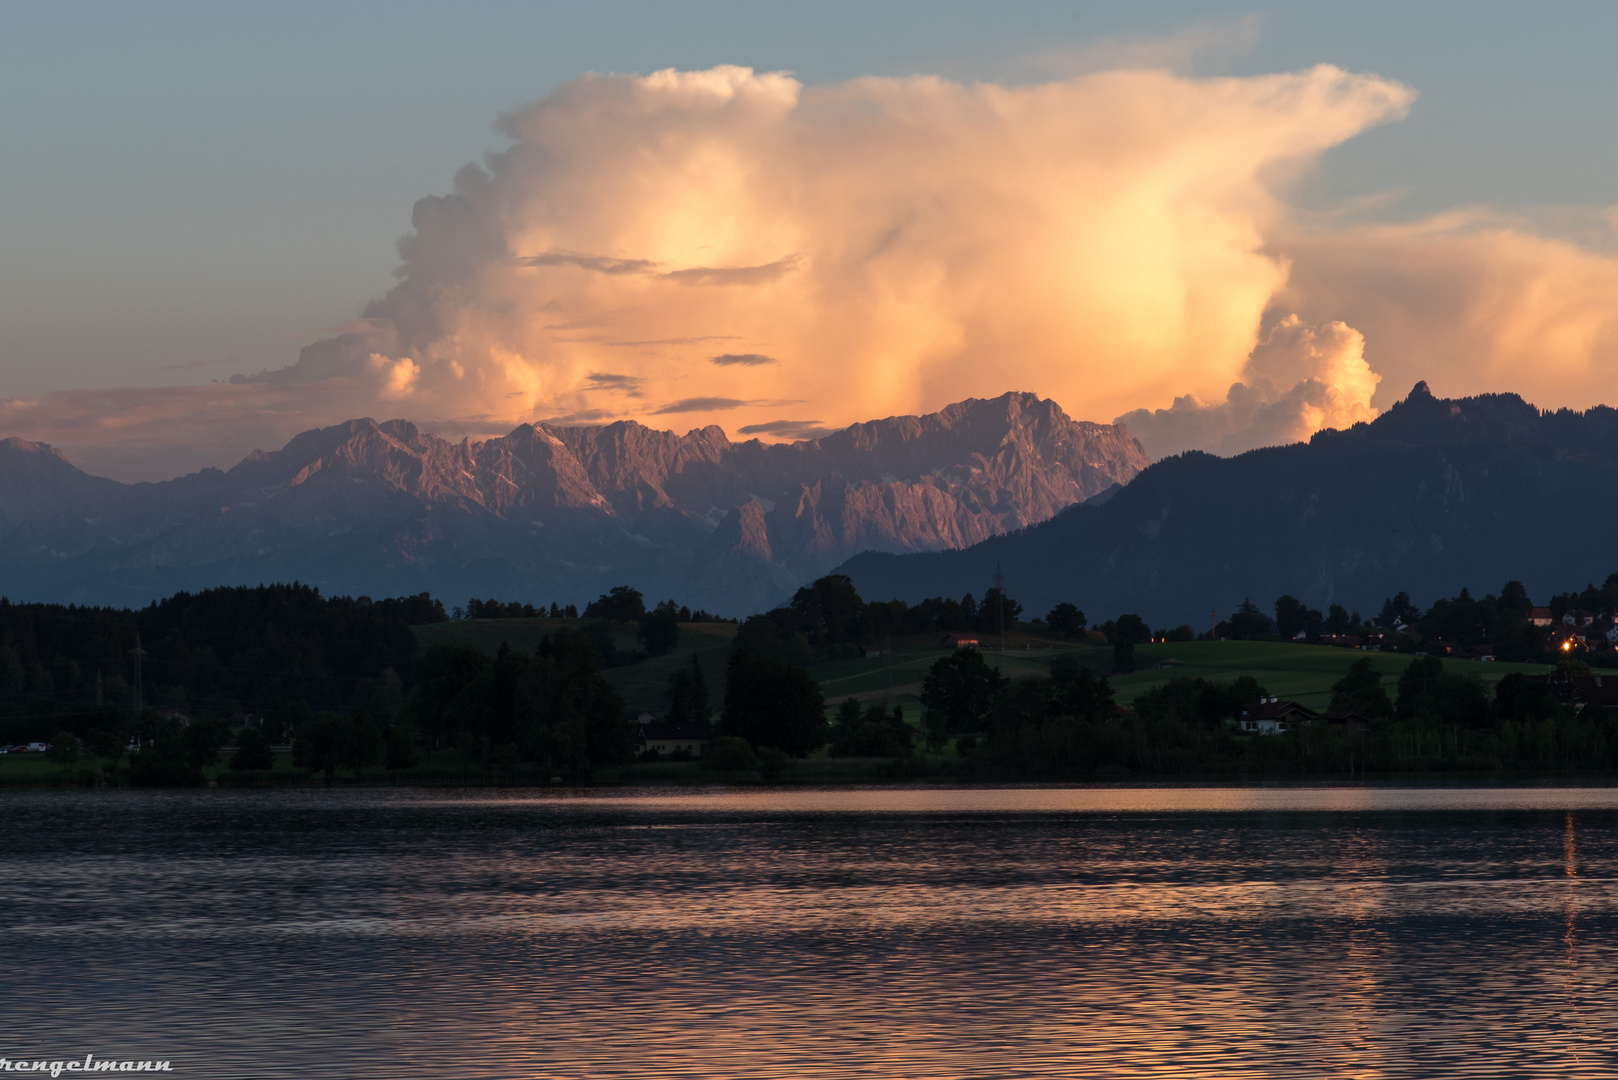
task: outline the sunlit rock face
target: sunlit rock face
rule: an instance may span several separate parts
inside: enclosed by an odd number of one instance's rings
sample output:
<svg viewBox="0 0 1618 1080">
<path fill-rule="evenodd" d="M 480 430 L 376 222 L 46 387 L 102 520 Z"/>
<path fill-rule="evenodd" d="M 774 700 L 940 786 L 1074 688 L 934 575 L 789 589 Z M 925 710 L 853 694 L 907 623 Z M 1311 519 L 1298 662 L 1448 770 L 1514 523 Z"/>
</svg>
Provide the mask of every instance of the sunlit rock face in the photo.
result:
<svg viewBox="0 0 1618 1080">
<path fill-rule="evenodd" d="M 796 443 L 733 442 L 715 425 L 678 435 L 626 421 L 599 427 L 523 425 L 499 439 L 451 443 L 404 421 L 356 420 L 299 435 L 278 452 L 255 452 L 226 473 L 211 469 L 159 484 L 123 485 L 85 475 L 41 444 L 14 442 L 0 447 L 0 490 L 35 493 L 7 506 L 0 586 L 15 597 L 135 603 L 176 589 L 296 578 L 335 592 L 389 595 L 426 589 L 454 601 L 467 594 L 577 603 L 618 582 L 724 613 L 747 613 L 782 600 L 792 589 L 862 550 L 905 552 L 961 547 L 1036 523 L 1133 477 L 1149 464 L 1141 446 L 1120 426 L 1073 421 L 1055 404 L 1031 394 L 1011 393 L 992 400 L 970 399 L 925 416 L 888 417 Z M 40 498 L 46 484 L 69 497 Z"/>
</svg>

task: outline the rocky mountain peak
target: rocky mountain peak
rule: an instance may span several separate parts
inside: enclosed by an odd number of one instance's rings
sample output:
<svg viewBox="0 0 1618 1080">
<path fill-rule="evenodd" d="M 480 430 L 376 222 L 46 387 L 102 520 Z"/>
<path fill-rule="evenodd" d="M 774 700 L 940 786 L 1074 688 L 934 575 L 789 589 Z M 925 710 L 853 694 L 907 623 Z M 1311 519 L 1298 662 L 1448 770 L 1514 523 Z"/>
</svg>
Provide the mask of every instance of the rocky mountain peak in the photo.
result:
<svg viewBox="0 0 1618 1080">
<path fill-rule="evenodd" d="M 47 443 L 31 441 L 16 437 L 8 437 L 0 440 L 0 453 L 53 456 L 59 459 L 66 460 L 58 449 Z"/>
<path fill-rule="evenodd" d="M 433 589 L 452 597 L 467 592 L 543 601 L 580 602 L 617 583 L 724 612 L 758 611 L 859 550 L 918 551 L 957 547 L 1032 524 L 1131 478 L 1148 465 L 1140 445 L 1117 426 L 1074 422 L 1054 403 L 1024 392 L 954 403 L 932 414 L 887 417 L 796 444 L 734 443 L 718 425 L 678 434 L 626 420 L 596 427 L 524 424 L 497 438 L 450 442 L 401 419 L 360 418 L 302 433 L 278 450 L 252 453 L 227 472 L 130 487 L 88 477 L 57 457 L 62 470 L 114 492 L 123 509 L 99 533 L 76 532 L 43 501 L 17 501 L 35 534 L 61 537 L 54 550 L 76 553 L 43 566 L 58 577 L 67 598 L 107 600 L 107 589 L 141 587 L 138 566 L 158 567 L 174 587 L 211 586 L 222 565 L 249 580 L 299 578 L 328 590 L 378 595 Z M 0 493 L 28 470 L 6 467 L 0 452 Z"/>
</svg>

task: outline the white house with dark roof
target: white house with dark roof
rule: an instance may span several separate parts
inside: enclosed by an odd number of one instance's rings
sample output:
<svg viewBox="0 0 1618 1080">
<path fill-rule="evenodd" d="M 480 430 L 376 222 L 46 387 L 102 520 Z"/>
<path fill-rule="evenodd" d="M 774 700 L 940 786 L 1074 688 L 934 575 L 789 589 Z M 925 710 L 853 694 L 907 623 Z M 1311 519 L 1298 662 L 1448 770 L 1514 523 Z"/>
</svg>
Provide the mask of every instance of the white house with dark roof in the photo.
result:
<svg viewBox="0 0 1618 1080">
<path fill-rule="evenodd" d="M 1237 717 L 1238 727 L 1242 732 L 1263 735 L 1279 734 L 1296 726 L 1313 720 L 1317 714 L 1305 706 L 1271 696 L 1240 706 Z"/>
</svg>

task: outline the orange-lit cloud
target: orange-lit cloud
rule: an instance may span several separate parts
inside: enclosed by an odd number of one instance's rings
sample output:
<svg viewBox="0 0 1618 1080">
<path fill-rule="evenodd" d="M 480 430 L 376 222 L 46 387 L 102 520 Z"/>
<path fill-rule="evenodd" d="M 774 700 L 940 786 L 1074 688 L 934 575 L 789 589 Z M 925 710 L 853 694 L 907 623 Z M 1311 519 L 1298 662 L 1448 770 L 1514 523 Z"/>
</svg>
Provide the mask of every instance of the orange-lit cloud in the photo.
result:
<svg viewBox="0 0 1618 1080">
<path fill-rule="evenodd" d="M 1475 214 L 1398 226 L 1304 227 L 1286 201 L 1287 183 L 1327 149 L 1406 112 L 1415 95 L 1399 83 L 1324 66 L 1295 74 L 1197 80 L 1160 71 L 1110 71 L 1033 86 L 963 85 L 936 78 L 868 78 L 808 89 L 786 75 L 730 67 L 639 76 L 586 76 L 500 121 L 512 147 L 456 174 L 453 193 L 419 201 L 393 289 L 289 366 L 221 386 L 54 396 L 0 404 L 0 431 L 57 443 L 77 461 L 114 460 L 119 474 L 161 475 L 173 460 L 228 463 L 255 443 L 272 446 L 300 428 L 355 415 L 406 416 L 444 434 L 493 434 L 522 421 L 591 422 L 621 418 L 782 438 L 1019 388 L 1056 398 L 1072 416 L 1103 420 L 1124 414 L 1156 453 L 1193 445 L 1227 452 L 1369 417 L 1421 377 L 1440 394 L 1517 388 L 1541 404 L 1588 404 L 1612 385 L 1618 354 L 1612 307 L 1618 260 Z"/>
<path fill-rule="evenodd" d="M 1132 411 L 1119 417 L 1154 458 L 1192 448 L 1212 450 L 1227 455 L 1260 447 L 1299 441 L 1326 427 L 1342 428 L 1374 419 L 1378 411 L 1371 403 L 1381 377 L 1372 371 L 1364 359 L 1365 338 L 1356 330 L 1339 321 L 1316 327 L 1305 325 L 1297 315 L 1288 315 L 1272 326 L 1251 353 L 1242 380 L 1230 386 L 1223 403 L 1207 404 L 1190 395 L 1178 396 L 1168 409 Z"/>
<path fill-rule="evenodd" d="M 1342 319 L 1365 334 L 1367 359 L 1384 380 L 1379 399 L 1401 397 L 1417 380 L 1428 379 L 1434 393 L 1447 396 L 1510 390 L 1543 407 L 1585 407 L 1618 402 L 1618 259 L 1567 240 L 1535 234 L 1527 224 L 1479 211 L 1449 213 L 1416 223 L 1331 230 L 1289 230 L 1275 237 L 1291 259 L 1292 272 L 1275 303 L 1308 319 Z"/>
<path fill-rule="evenodd" d="M 396 288 L 366 311 L 370 327 L 310 348 L 296 367 L 264 376 L 275 383 L 359 373 L 351 355 L 386 377 L 388 399 L 460 416 L 523 418 L 590 413 L 737 425 L 767 435 L 937 407 L 963 397 L 1026 387 L 1056 398 L 1073 414 L 1106 418 L 1145 401 L 1221 394 L 1242 373 L 1267 304 L 1286 279 L 1286 261 L 1264 245 L 1288 214 L 1272 185 L 1325 149 L 1405 110 L 1413 95 L 1398 84 L 1328 68 L 1259 78 L 1192 80 L 1157 71 L 1111 72 L 1033 87 L 964 86 L 936 78 L 866 79 L 807 90 L 789 76 L 732 69 L 583 78 L 501 122 L 515 144 L 483 167 L 462 169 L 452 195 L 419 202 Z M 634 380 L 635 400 L 600 382 L 600 371 Z M 373 355 L 411 366 L 379 369 Z"/>
</svg>

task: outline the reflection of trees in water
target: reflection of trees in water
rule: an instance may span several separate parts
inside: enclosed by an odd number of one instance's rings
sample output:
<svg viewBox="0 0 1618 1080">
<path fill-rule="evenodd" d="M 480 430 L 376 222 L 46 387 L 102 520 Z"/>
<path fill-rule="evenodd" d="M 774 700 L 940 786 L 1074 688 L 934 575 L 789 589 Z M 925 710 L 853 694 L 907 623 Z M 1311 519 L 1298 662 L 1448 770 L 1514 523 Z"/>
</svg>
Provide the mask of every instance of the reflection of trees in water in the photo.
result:
<svg viewBox="0 0 1618 1080">
<path fill-rule="evenodd" d="M 1563 865 L 1566 884 L 1563 902 L 1565 961 L 1565 988 L 1568 996 L 1570 1019 L 1570 1049 L 1575 1065 L 1580 1065 L 1579 1044 L 1583 1036 L 1583 1025 L 1579 1010 L 1576 946 L 1576 913 L 1577 855 L 1574 816 L 1569 811 L 1565 817 L 1563 840 Z"/>
</svg>

